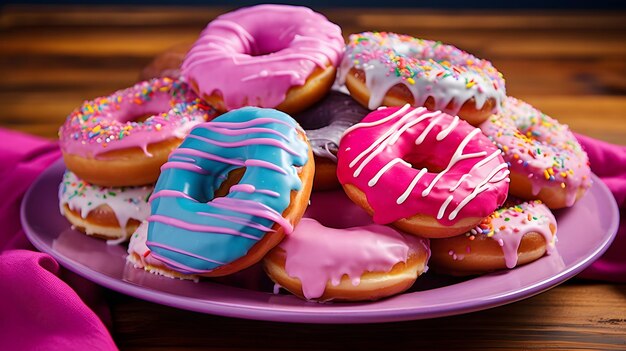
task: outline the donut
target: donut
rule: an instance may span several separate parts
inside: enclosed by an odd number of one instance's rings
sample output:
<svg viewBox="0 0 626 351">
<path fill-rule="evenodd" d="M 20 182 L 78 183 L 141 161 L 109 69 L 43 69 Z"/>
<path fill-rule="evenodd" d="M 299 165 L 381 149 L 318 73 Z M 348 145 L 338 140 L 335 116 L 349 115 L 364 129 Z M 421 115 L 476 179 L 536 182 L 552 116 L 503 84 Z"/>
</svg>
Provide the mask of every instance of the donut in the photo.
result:
<svg viewBox="0 0 626 351">
<path fill-rule="evenodd" d="M 352 301 L 375 300 L 402 292 L 411 287 L 419 275 L 427 270 L 427 263 L 430 253 L 428 240 L 403 233 L 388 226 L 374 224 L 367 213 L 350 201 L 342 190 L 312 193 L 311 203 L 299 225 L 276 247 L 270 251 L 263 261 L 265 270 L 275 283 L 296 295 L 307 300 L 328 301 Z M 341 209 L 340 215 L 335 209 Z"/>
<path fill-rule="evenodd" d="M 88 235 L 104 239 L 116 241 L 125 241 L 136 229 L 142 220 L 146 219 L 150 213 L 150 207 L 148 203 L 148 198 L 152 192 L 154 186 L 126 187 L 104 187 L 92 185 L 83 181 L 70 171 L 65 171 L 59 190 L 59 201 L 61 213 L 67 218 L 72 225 Z"/>
<path fill-rule="evenodd" d="M 154 183 L 158 179 L 159 167 L 166 161 L 169 154 L 181 141 L 191 128 L 213 116 L 214 111 L 202 103 L 184 82 L 167 78 L 161 78 L 138 83 L 130 88 L 118 91 L 111 95 L 86 102 L 70 114 L 59 131 L 60 146 L 66 166 L 81 179 L 91 184 L 109 187 L 136 186 Z"/>
<path fill-rule="evenodd" d="M 311 191 L 314 169 L 313 157 L 304 133 L 290 116 L 277 110 L 246 107 L 223 114 L 212 121 L 196 126 L 165 163 L 150 200 L 151 214 L 148 218 L 147 246 L 152 256 L 180 273 L 202 276 L 221 276 L 236 272 L 257 262 L 287 234 L 292 232 L 305 210 Z"/>
<path fill-rule="evenodd" d="M 192 274 L 186 274 L 178 272 L 170 268 L 163 262 L 153 257 L 151 250 L 146 246 L 148 227 L 148 221 L 143 221 L 132 235 L 130 238 L 129 245 L 127 250 L 128 254 L 126 260 L 132 264 L 135 269 L 142 269 L 151 273 L 171 278 L 175 278 L 183 280 L 188 280 L 199 281 L 199 276 Z"/>
<path fill-rule="evenodd" d="M 342 134 L 348 128 L 362 120 L 370 111 L 363 107 L 348 95 L 337 91 L 331 91 L 328 95 L 310 108 L 294 116 L 294 118 L 304 129 L 310 142 L 315 159 L 315 174 L 313 187 L 314 191 L 334 189 L 339 187 L 336 172 L 336 156 Z"/>
<path fill-rule="evenodd" d="M 438 272 L 458 276 L 480 274 L 501 269 L 510 269 L 537 260 L 545 254 L 550 254 L 555 248 L 557 224 L 554 217 L 546 205 L 537 200 L 510 205 L 496 211 L 483 220 L 480 225 L 465 234 L 449 238 L 431 240 L 432 257 L 430 262 L 433 269 Z"/>
<path fill-rule="evenodd" d="M 366 32 L 351 35 L 338 74 L 338 84 L 345 84 L 354 98 L 372 111 L 380 106 L 401 106 L 407 103 L 417 106 L 424 106 L 431 110 L 440 110 L 449 114 L 458 116 L 476 126 L 490 116 L 499 106 L 506 96 L 504 79 L 489 61 L 482 60 L 453 46 L 400 34 L 381 32 Z"/>
<path fill-rule="evenodd" d="M 407 105 L 402 107 L 382 108 L 367 115 L 361 122 L 348 129 L 342 137 L 338 154 L 337 176 L 348 196 L 372 215 L 376 224 L 391 224 L 408 233 L 433 238 L 454 236 L 468 231 L 506 201 L 508 186 L 508 168 L 501 155 L 501 151 L 477 128 L 458 118 L 439 111 L 432 112 L 423 107 L 414 108 Z"/>
<path fill-rule="evenodd" d="M 525 199 L 539 199 L 551 209 L 570 207 L 582 196 L 591 185 L 591 174 L 588 157 L 567 126 L 544 114 L 527 103 L 510 96 L 505 101 L 501 112 L 492 116 L 479 127 L 502 150 L 505 161 L 510 162 L 510 194 Z"/>
<path fill-rule="evenodd" d="M 281 5 L 258 5 L 237 10 L 220 16 L 208 24 L 183 61 L 182 75 L 202 98 L 222 112 L 248 105 L 273 108 L 292 114 L 302 111 L 323 97 L 328 91 L 335 80 L 336 70 L 345 45 L 340 27 L 328 21 L 324 16 L 305 7 Z"/>
</svg>

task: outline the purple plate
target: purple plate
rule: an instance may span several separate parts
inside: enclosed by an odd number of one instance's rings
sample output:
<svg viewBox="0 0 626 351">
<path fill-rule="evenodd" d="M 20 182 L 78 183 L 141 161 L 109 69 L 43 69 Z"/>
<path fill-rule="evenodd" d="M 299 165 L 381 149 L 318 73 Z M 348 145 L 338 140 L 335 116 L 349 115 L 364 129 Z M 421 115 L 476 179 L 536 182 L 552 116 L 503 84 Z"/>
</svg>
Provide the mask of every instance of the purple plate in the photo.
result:
<svg viewBox="0 0 626 351">
<path fill-rule="evenodd" d="M 556 252 L 527 265 L 469 279 L 459 279 L 428 273 L 418 279 L 413 288 L 406 293 L 377 302 L 321 304 L 303 301 L 289 294 L 273 294 L 271 283 L 258 266 L 219 280 L 195 282 L 169 279 L 134 268 L 125 262 L 126 250 L 122 245 L 108 245 L 104 242 L 72 230 L 66 219 L 60 214 L 57 193 L 64 169 L 63 161 L 58 161 L 43 173 L 34 183 L 26 194 L 21 207 L 21 220 L 29 240 L 40 250 L 53 256 L 60 264 L 94 282 L 111 289 L 146 300 L 183 309 L 232 317 L 275 321 L 313 323 L 371 323 L 431 318 L 464 313 L 495 307 L 532 296 L 559 284 L 583 270 L 604 252 L 613 240 L 618 227 L 619 215 L 615 200 L 605 185 L 596 176 L 591 190 L 572 208 L 556 211 L 559 228 Z"/>
</svg>

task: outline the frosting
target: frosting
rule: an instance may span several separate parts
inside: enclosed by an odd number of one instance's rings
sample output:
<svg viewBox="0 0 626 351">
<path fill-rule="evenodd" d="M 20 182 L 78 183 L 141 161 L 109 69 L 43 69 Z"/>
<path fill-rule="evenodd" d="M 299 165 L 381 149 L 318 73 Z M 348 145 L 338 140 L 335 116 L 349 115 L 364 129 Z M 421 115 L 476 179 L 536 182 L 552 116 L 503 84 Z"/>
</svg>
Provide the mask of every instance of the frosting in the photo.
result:
<svg viewBox="0 0 626 351">
<path fill-rule="evenodd" d="M 240 9 L 220 16 L 208 24 L 188 53 L 182 65 L 182 76 L 195 83 L 199 94 L 208 96 L 216 92 L 220 93 L 228 110 L 248 105 L 264 107 L 275 107 L 284 101 L 288 90 L 293 86 L 302 86 L 316 68 L 324 68 L 330 65 L 337 66 L 345 46 L 340 27 L 328 21 L 324 16 L 305 7 L 278 5 L 261 5 Z"/>
<path fill-rule="evenodd" d="M 555 247 L 556 238 L 551 229 L 552 226 L 556 232 L 557 224 L 555 219 L 549 208 L 540 201 L 536 201 L 524 202 L 516 205 L 499 209 L 484 219 L 481 224 L 464 235 L 470 240 L 475 240 L 476 235 L 485 235 L 496 241 L 502 248 L 507 268 L 513 268 L 517 265 L 518 257 L 518 250 L 521 242 L 524 235 L 533 232 L 537 233 L 543 236 L 546 242 L 546 253 L 549 254 L 553 252 Z M 450 250 L 449 254 L 456 260 L 461 260 L 472 252 L 460 253 L 456 253 Z"/>
<path fill-rule="evenodd" d="M 566 192 L 566 206 L 572 206 L 576 200 L 576 196 L 579 188 L 588 189 L 591 185 L 591 181 L 588 157 L 567 126 L 544 114 L 527 103 L 509 96 L 505 101 L 501 113 L 492 116 L 480 126 L 483 132 L 491 138 L 496 145 L 502 150 L 505 161 L 509 162 L 511 171 L 527 175 L 531 182 L 533 196 L 537 195 L 543 187 L 558 185 Z"/>
<path fill-rule="evenodd" d="M 316 156 L 330 159 L 336 162 L 336 154 L 338 150 L 340 140 L 343 133 L 346 129 L 359 122 L 370 111 L 363 107 L 348 95 L 335 91 L 331 91 L 325 98 L 312 107 L 294 117 L 305 130 L 313 151 Z"/>
<path fill-rule="evenodd" d="M 352 184 L 364 193 L 373 211 L 374 223 L 385 224 L 420 213 L 436 218 L 443 225 L 450 225 L 465 217 L 486 217 L 505 201 L 508 189 L 508 169 L 501 156 L 501 152 L 481 132 L 464 121 L 441 112 L 432 112 L 422 108 L 405 107 L 385 108 L 372 112 L 359 123 L 348 129 L 341 140 L 337 173 L 339 181 L 343 184 Z"/>
<path fill-rule="evenodd" d="M 282 226 L 286 234 L 292 231 L 292 224 L 282 216 L 282 212 L 289 206 L 291 190 L 299 190 L 302 185 L 298 175 L 299 168 L 308 161 L 308 145 L 298 137 L 297 124 L 290 116 L 275 110 L 247 107 L 221 115 L 211 122 L 201 124 L 194 128 L 178 149 L 173 151 L 167 163 L 162 166 L 162 171 L 150 201 L 152 210 L 149 222 L 147 246 L 155 258 L 181 273 L 204 273 L 229 263 L 247 254 L 248 250 L 277 225 Z M 225 197 L 214 198 L 214 193 L 231 171 L 242 167 L 246 170 L 238 185 L 233 186 Z"/>
<path fill-rule="evenodd" d="M 345 274 L 355 286 L 359 285 L 361 275 L 366 272 L 388 272 L 395 264 L 406 261 L 412 255 L 422 252 L 430 252 L 428 239 L 405 234 L 393 228 L 373 223 L 371 217 L 348 198 L 343 191 L 313 193 L 311 203 L 303 218 L 293 232 L 278 245 L 286 252 L 285 269 L 288 275 L 301 281 L 304 296 L 308 299 L 316 299 L 323 295 L 327 282 L 337 286 Z M 332 209 L 341 209 L 340 216 Z"/>
<path fill-rule="evenodd" d="M 205 121 L 209 116 L 214 114 L 211 108 L 202 104 L 195 94 L 182 81 L 169 78 L 160 78 L 138 83 L 130 88 L 118 91 L 111 95 L 85 102 L 70 114 L 59 131 L 60 146 L 64 152 L 85 157 L 97 157 L 101 154 L 110 151 L 135 147 L 141 148 L 148 156 L 147 145 L 175 138 L 183 138 L 193 126 Z M 134 120 L 147 115 L 149 116 L 144 122 L 138 122 Z"/>
<path fill-rule="evenodd" d="M 384 97 L 389 89 L 398 84 L 406 86 L 414 98 L 414 106 L 422 106 L 429 96 L 434 97 L 435 109 L 456 115 L 465 102 L 474 98 L 477 109 L 481 109 L 487 100 L 493 99 L 498 107 L 506 95 L 504 79 L 489 61 L 482 60 L 466 52 L 440 42 L 414 38 L 406 35 L 382 32 L 365 32 L 351 35 L 338 74 L 338 83 L 343 84 L 349 72 L 353 67 L 365 72 L 365 83 L 370 93 L 369 108 L 373 110 L 381 105 Z M 446 109 L 451 101 L 453 109 Z"/>
<path fill-rule="evenodd" d="M 103 205 L 109 206 L 113 212 L 121 228 L 125 228 L 130 218 L 138 221 L 142 221 L 148 217 L 150 213 L 150 206 L 148 202 L 148 198 L 152 192 L 153 186 L 127 187 L 103 187 L 89 184 L 80 179 L 72 172 L 66 170 L 59 188 L 59 199 L 62 215 L 63 213 L 63 208 L 66 204 L 70 210 L 80 212 L 80 216 L 84 219 L 89 215 L 89 213 Z"/>
</svg>

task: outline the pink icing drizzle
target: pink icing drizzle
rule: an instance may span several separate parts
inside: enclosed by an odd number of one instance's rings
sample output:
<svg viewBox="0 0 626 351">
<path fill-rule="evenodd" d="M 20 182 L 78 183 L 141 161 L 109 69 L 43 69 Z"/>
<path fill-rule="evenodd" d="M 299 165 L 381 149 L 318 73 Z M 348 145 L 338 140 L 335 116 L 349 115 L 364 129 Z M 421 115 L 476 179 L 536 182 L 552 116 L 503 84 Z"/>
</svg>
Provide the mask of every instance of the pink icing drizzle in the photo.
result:
<svg viewBox="0 0 626 351">
<path fill-rule="evenodd" d="M 286 271 L 289 276 L 297 278 L 301 281 L 304 296 L 308 299 L 316 299 L 323 295 L 327 282 L 337 286 L 344 274 L 350 278 L 353 285 L 357 286 L 360 282 L 360 276 L 367 271 L 387 272 L 397 263 L 406 261 L 411 254 L 426 251 L 430 256 L 429 240 L 401 233 L 393 228 L 372 223 L 371 217 L 356 205 L 342 191 L 332 192 L 313 193 L 311 204 L 300 223 L 291 234 L 278 245 L 286 252 Z M 338 216 L 335 208 L 342 209 L 342 215 Z"/>
<path fill-rule="evenodd" d="M 555 247 L 556 236 L 551 233 L 550 226 L 554 226 L 556 232 L 557 223 L 553 215 L 547 206 L 538 201 L 530 201 L 512 207 L 500 209 L 490 216 L 491 221 L 487 229 L 475 228 L 467 235 L 476 235 L 482 232 L 497 241 L 502 248 L 505 259 L 506 267 L 513 268 L 517 265 L 518 257 L 518 250 L 524 235 L 528 233 L 535 232 L 543 236 L 546 242 L 546 253 L 551 254 Z"/>
<path fill-rule="evenodd" d="M 304 7 L 277 5 L 261 5 L 240 9 L 220 16 L 208 24 L 185 58 L 182 67 L 182 74 L 187 80 L 197 82 L 200 95 L 209 95 L 218 90 L 223 97 L 226 106 L 229 110 L 248 105 L 264 107 L 275 107 L 283 101 L 288 90 L 293 86 L 302 86 L 315 68 L 330 65 L 337 66 L 344 48 L 344 41 L 339 27 L 327 20 L 324 16 Z"/>
<path fill-rule="evenodd" d="M 385 108 L 372 112 L 359 123 L 348 129 L 342 138 L 338 155 L 338 179 L 343 184 L 352 184 L 364 192 L 370 205 L 374 211 L 374 222 L 385 224 L 420 213 L 430 215 L 444 225 L 450 225 L 464 217 L 485 217 L 505 201 L 508 189 L 508 170 L 497 148 L 476 128 L 463 121 L 439 111 L 432 112 L 422 108 L 405 107 Z M 442 171 L 430 172 L 424 165 Z"/>
</svg>

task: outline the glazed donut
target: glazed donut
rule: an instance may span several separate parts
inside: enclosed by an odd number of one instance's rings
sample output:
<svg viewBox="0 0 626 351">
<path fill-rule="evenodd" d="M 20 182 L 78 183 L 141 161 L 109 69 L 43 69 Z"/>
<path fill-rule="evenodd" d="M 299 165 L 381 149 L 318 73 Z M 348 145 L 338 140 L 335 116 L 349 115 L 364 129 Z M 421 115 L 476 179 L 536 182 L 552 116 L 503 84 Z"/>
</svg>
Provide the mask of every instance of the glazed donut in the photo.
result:
<svg viewBox="0 0 626 351">
<path fill-rule="evenodd" d="M 237 10 L 220 16 L 208 24 L 184 60 L 182 67 L 182 75 L 202 98 L 222 112 L 249 105 L 254 106 L 275 108 L 290 114 L 299 112 L 321 99 L 329 90 L 335 79 L 336 69 L 345 45 L 340 28 L 309 8 L 283 5 L 260 5 Z"/>
<path fill-rule="evenodd" d="M 370 216 L 359 207 L 355 205 L 340 191 L 317 192 L 312 195 L 311 203 L 299 225 L 275 248 L 270 251 L 263 261 L 265 270 L 275 283 L 302 298 L 309 300 L 328 301 L 333 300 L 350 301 L 375 300 L 405 291 L 412 286 L 418 276 L 427 270 L 427 262 L 430 255 L 428 239 L 405 234 L 390 227 L 374 224 Z M 339 216 L 336 209 L 341 209 Z"/>
<path fill-rule="evenodd" d="M 362 120 L 370 111 L 364 108 L 348 95 L 337 91 L 331 91 L 326 97 L 310 108 L 294 116 L 305 131 L 311 145 L 315 158 L 315 174 L 313 187 L 314 191 L 334 189 L 339 187 L 336 172 L 336 156 L 342 134 L 348 128 Z"/>
<path fill-rule="evenodd" d="M 88 183 L 108 187 L 135 186 L 153 183 L 157 180 L 160 166 L 166 161 L 169 154 L 181 141 L 191 128 L 213 116 L 214 111 L 201 103 L 184 82 L 167 78 L 162 78 L 138 83 L 130 88 L 85 103 L 70 114 L 59 131 L 60 145 L 67 168 Z M 150 116 L 143 121 L 136 121 L 146 116 Z"/>
<path fill-rule="evenodd" d="M 550 208 L 554 209 L 572 206 L 582 196 L 591 185 L 591 173 L 587 155 L 567 126 L 544 114 L 527 103 L 509 96 L 505 101 L 501 112 L 491 117 L 479 127 L 502 150 L 505 161 L 510 163 L 511 176 L 510 194 L 526 199 L 539 199 Z"/>
<path fill-rule="evenodd" d="M 134 232 L 141 221 L 147 218 L 150 213 L 150 207 L 147 199 L 152 192 L 154 186 L 128 187 L 117 188 L 113 187 L 103 187 L 91 185 L 78 178 L 74 173 L 66 170 L 59 188 L 59 200 L 61 212 L 69 221 L 75 227 L 88 235 L 104 239 L 123 242 Z"/>
<path fill-rule="evenodd" d="M 412 234 L 433 238 L 454 236 L 468 231 L 501 205 L 507 197 L 509 171 L 498 150 L 481 132 L 464 121 L 439 111 L 432 112 L 423 107 L 413 108 L 407 104 L 403 107 L 383 108 L 369 114 L 362 121 L 347 130 L 341 140 L 338 155 L 337 176 L 349 197 L 373 216 L 374 222 L 380 224 L 392 224 L 398 228 Z"/>
<path fill-rule="evenodd" d="M 134 268 L 142 269 L 151 273 L 177 279 L 198 281 L 199 279 L 198 275 L 181 273 L 174 270 L 161 261 L 153 257 L 151 250 L 146 246 L 148 227 L 148 221 L 143 221 L 132 235 L 128 247 L 126 260 L 132 264 Z"/>
<path fill-rule="evenodd" d="M 465 234 L 449 238 L 431 240 L 432 257 L 431 266 L 437 272 L 459 276 L 479 274 L 501 269 L 509 269 L 537 260 L 545 254 L 549 254 L 554 250 L 556 239 L 557 222 L 549 209 L 538 200 L 502 207 L 483 220 L 480 225 Z"/>
<path fill-rule="evenodd" d="M 290 233 L 301 218 L 307 205 L 311 191 L 314 169 L 313 157 L 304 133 L 290 116 L 276 110 L 245 107 L 225 114 L 194 128 L 178 149 L 174 150 L 165 164 L 150 200 L 152 213 L 148 218 L 147 246 L 152 256 L 180 273 L 204 276 L 218 276 L 230 274 L 258 262 L 269 250 L 280 242 L 286 233 Z"/>
<path fill-rule="evenodd" d="M 401 106 L 407 103 L 417 106 L 424 106 L 431 110 L 438 110 L 458 116 L 476 126 L 496 111 L 506 95 L 504 79 L 489 61 L 479 59 L 468 53 L 437 41 L 418 39 L 405 35 L 382 32 L 366 32 L 351 35 L 338 74 L 338 84 L 345 84 L 354 98 L 362 104 L 373 110 L 380 106 Z"/>
</svg>

